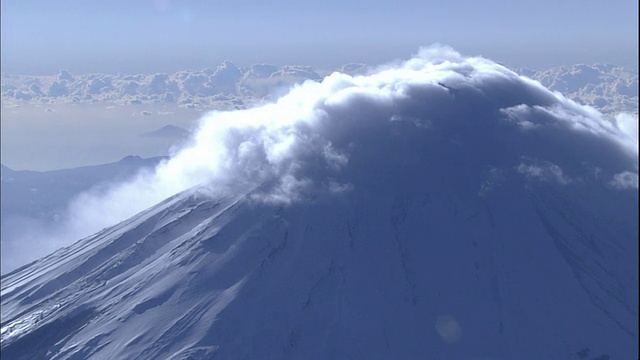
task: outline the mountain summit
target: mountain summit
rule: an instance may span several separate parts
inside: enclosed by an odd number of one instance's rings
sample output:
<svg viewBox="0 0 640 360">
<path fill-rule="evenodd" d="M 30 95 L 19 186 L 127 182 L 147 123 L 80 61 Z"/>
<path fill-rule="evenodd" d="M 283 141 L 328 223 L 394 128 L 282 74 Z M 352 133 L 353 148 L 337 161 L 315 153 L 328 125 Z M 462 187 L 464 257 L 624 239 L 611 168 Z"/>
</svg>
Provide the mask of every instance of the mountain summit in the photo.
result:
<svg viewBox="0 0 640 360">
<path fill-rule="evenodd" d="M 130 212 L 157 203 L 121 222 L 2 277 L 2 355 L 12 359 L 50 358 L 223 359 L 341 358 L 518 359 L 613 359 L 638 357 L 638 151 L 635 139 L 592 109 L 582 107 L 487 59 L 463 57 L 449 48 L 430 47 L 405 63 L 363 77 L 334 73 L 319 83 L 307 81 L 273 104 L 247 110 L 207 115 L 190 145 L 157 168 L 156 173 L 116 189 L 109 196 L 90 202 L 107 213 L 113 204 L 131 203 Z"/>
</svg>

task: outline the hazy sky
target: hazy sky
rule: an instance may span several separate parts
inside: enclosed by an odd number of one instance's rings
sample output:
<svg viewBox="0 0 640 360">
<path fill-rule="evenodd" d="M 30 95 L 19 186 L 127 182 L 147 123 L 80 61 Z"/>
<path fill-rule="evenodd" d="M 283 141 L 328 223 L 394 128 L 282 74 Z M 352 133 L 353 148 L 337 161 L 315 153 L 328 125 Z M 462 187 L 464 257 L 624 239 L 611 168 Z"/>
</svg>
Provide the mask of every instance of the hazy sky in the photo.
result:
<svg viewBox="0 0 640 360">
<path fill-rule="evenodd" d="M 62 67 L 77 73 L 102 72 L 145 73 L 193 68 L 214 67 L 226 58 L 242 66 L 253 63 L 308 64 L 320 69 L 331 68 L 350 62 L 382 63 L 397 58 L 408 58 L 420 46 L 437 42 L 449 45 L 468 55 L 482 55 L 514 67 L 543 68 L 561 64 L 604 62 L 636 67 L 638 48 L 638 6 L 636 0 L 540 0 L 536 1 L 476 0 L 429 1 L 407 0 L 385 1 L 376 0 L 362 1 L 327 0 L 310 2 L 287 0 L 214 0 L 210 1 L 128 0 L 92 1 L 2 0 L 2 71 L 7 73 L 52 74 Z"/>
</svg>

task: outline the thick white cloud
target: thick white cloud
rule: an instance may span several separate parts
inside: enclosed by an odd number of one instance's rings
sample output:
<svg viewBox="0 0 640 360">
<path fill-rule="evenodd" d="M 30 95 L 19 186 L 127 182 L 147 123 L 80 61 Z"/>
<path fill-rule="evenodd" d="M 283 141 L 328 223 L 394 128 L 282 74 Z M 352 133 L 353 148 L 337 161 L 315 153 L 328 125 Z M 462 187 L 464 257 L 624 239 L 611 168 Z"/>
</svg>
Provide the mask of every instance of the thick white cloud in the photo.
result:
<svg viewBox="0 0 640 360">
<path fill-rule="evenodd" d="M 625 133 L 633 145 L 635 142 L 636 153 L 638 150 L 638 115 L 636 114 L 621 113 L 616 115 L 615 119 L 617 127 Z"/>
<path fill-rule="evenodd" d="M 70 219 L 74 234 L 88 234 L 129 216 L 190 187 L 206 184 L 217 193 L 227 191 L 251 192 L 256 200 L 285 203 L 319 196 L 335 196 L 377 176 L 381 168 L 412 161 L 410 152 L 431 151 L 430 144 L 449 142 L 459 147 L 470 167 L 490 167 L 501 173 L 510 172 L 565 185 L 572 183 L 571 179 L 587 179 L 593 168 L 599 168 L 602 187 L 618 184 L 637 173 L 637 142 L 630 140 L 622 125 L 607 121 L 594 109 L 581 106 L 494 62 L 478 57 L 465 57 L 448 47 L 435 46 L 423 49 L 413 58 L 403 63 L 387 66 L 368 76 L 352 76 L 336 72 L 320 82 L 309 81 L 297 86 L 276 102 L 251 109 L 227 112 L 212 112 L 204 116 L 190 144 L 178 150 L 152 173 L 140 175 L 136 181 L 116 186 L 100 194 L 84 194 L 71 208 Z M 450 164 L 452 170 L 462 160 L 445 154 L 432 154 L 439 164 Z M 474 176 L 475 168 L 458 170 L 461 176 Z M 431 164 L 424 164 L 424 171 L 429 171 Z M 436 171 L 449 171 L 445 165 Z M 484 186 L 479 178 L 478 189 Z"/>
</svg>

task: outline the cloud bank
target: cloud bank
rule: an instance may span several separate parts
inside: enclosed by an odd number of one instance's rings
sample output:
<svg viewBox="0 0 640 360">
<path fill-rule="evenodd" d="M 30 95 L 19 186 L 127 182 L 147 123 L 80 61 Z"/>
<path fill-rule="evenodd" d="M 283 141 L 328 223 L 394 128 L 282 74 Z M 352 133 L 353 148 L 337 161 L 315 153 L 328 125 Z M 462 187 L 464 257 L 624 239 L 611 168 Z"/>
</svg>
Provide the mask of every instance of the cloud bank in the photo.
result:
<svg viewBox="0 0 640 360">
<path fill-rule="evenodd" d="M 248 193 L 255 201 L 283 204 L 340 195 L 376 178 L 388 165 L 414 161 L 411 154 L 416 151 L 428 151 L 424 143 L 448 142 L 463 149 L 465 163 L 523 177 L 523 181 L 553 183 L 564 186 L 588 183 L 623 191 L 637 191 L 638 157 L 637 137 L 631 137 L 627 120 L 607 121 L 597 110 L 579 105 L 556 92 L 550 91 L 537 82 L 482 57 L 465 57 L 449 47 L 437 45 L 422 49 L 410 60 L 380 68 L 368 75 L 353 76 L 336 72 L 319 81 L 308 81 L 296 86 L 275 102 L 244 110 L 211 112 L 202 118 L 198 129 L 188 145 L 176 151 L 153 171 L 139 174 L 134 181 L 83 194 L 70 207 L 64 237 L 69 242 L 125 219 L 177 193 L 200 185 L 215 194 Z M 447 154 L 432 154 L 433 163 L 424 164 L 424 171 L 446 171 L 462 161 Z M 477 194 L 486 181 L 478 179 Z M 290 68 L 291 72 L 308 71 L 303 68 Z M 270 72 L 275 69 L 260 69 L 254 71 Z"/>
<path fill-rule="evenodd" d="M 183 107 L 197 109 L 231 109 L 246 108 L 265 99 L 272 100 L 285 94 L 290 86 L 308 80 L 320 81 L 323 77 L 309 66 L 290 65 L 279 67 L 267 64 L 255 64 L 248 67 L 238 67 L 231 62 L 225 61 L 214 69 L 207 68 L 199 70 L 188 69 L 169 74 L 164 73 L 148 74 L 92 74 L 74 75 L 66 70 L 60 70 L 58 74 L 51 76 L 32 76 L 1 74 L 2 89 L 0 93 L 4 106 L 19 106 L 34 103 L 48 105 L 72 103 L 105 103 L 111 105 L 140 104 L 176 104 Z M 608 64 L 598 64 L 590 65 L 578 64 L 537 71 L 526 69 L 515 69 L 517 73 L 532 78 L 551 90 L 558 91 L 578 102 L 595 107 L 604 113 L 611 115 L 621 112 L 637 113 L 638 103 L 638 90 L 637 72 Z M 351 75 L 370 74 L 373 68 L 365 64 L 346 64 L 338 71 Z"/>
<path fill-rule="evenodd" d="M 552 90 L 561 92 L 566 96 L 587 105 L 595 107 L 606 113 L 615 113 L 620 111 L 637 113 L 638 103 L 638 81 L 637 72 L 627 71 L 625 69 L 608 64 L 597 64 L 591 65 L 578 64 L 569 66 L 558 67 L 540 71 L 518 70 L 523 74 L 541 82 L 544 86 Z"/>
</svg>

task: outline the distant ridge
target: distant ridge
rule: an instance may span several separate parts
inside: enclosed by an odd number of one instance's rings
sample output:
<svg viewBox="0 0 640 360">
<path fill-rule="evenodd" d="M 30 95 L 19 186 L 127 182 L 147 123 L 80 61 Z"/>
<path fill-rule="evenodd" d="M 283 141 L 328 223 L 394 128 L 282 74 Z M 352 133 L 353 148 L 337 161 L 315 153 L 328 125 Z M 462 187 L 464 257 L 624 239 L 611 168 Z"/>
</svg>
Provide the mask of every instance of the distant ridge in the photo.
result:
<svg viewBox="0 0 640 360">
<path fill-rule="evenodd" d="M 2 188 L 0 220 L 3 253 L 2 264 L 2 273 L 24 263 L 28 260 L 32 260 L 53 250 L 50 245 L 44 244 L 36 245 L 27 252 L 14 250 L 16 246 L 25 245 L 33 245 L 34 239 L 27 238 L 23 239 L 21 234 L 29 233 L 30 228 L 50 227 L 62 221 L 70 201 L 82 193 L 98 187 L 125 181 L 130 179 L 141 170 L 152 170 L 167 157 L 157 157 L 144 159 L 136 155 L 125 157 L 117 162 L 69 169 L 63 169 L 48 171 L 33 171 L 25 170 L 15 171 L 2 164 Z M 10 253 L 14 254 L 9 257 L 5 256 Z"/>
</svg>

